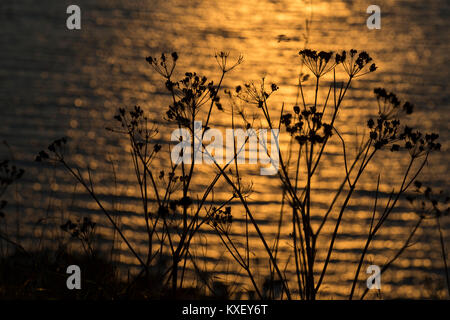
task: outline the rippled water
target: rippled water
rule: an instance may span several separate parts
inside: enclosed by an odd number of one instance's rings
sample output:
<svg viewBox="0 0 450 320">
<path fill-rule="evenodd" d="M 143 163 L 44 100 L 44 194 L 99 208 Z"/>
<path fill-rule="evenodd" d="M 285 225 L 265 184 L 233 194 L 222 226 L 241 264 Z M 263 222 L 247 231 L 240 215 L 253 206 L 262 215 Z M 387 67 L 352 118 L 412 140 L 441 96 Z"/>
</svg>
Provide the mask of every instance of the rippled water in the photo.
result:
<svg viewBox="0 0 450 320">
<path fill-rule="evenodd" d="M 40 218 L 47 217 L 44 224 L 60 223 L 59 217 L 92 214 L 100 222 L 102 216 L 90 198 L 62 170 L 44 169 L 33 162 L 36 153 L 60 136 L 69 136 L 73 147 L 72 158 L 79 166 L 93 168 L 97 191 L 109 206 L 114 200 L 127 235 L 144 253 L 146 241 L 138 194 L 132 171 L 126 140 L 105 130 L 118 107 L 138 104 L 158 119 L 170 103 L 160 78 L 146 64 L 144 57 L 166 51 L 180 53 L 178 72 L 195 71 L 217 81 L 220 76 L 213 56 L 216 49 L 230 51 L 232 56 L 243 55 L 245 61 L 224 82 L 229 87 L 266 76 L 267 81 L 278 83 L 280 89 L 272 99 L 273 113 L 278 113 L 283 101 L 290 106 L 295 102 L 296 75 L 299 71 L 298 50 L 304 47 L 305 19 L 312 17 L 309 47 L 326 50 L 356 49 L 369 51 L 380 69 L 356 82 L 344 103 L 344 110 L 339 116 L 338 124 L 348 141 L 355 141 L 355 132 L 362 135 L 364 122 L 377 111 L 372 92 L 373 88 L 382 86 L 415 103 L 417 112 L 410 122 L 424 130 L 440 132 L 443 151 L 433 156 L 421 179 L 436 187 L 448 190 L 448 174 L 449 43 L 448 22 L 450 3 L 445 0 L 416 2 L 406 1 L 378 1 L 382 14 L 382 30 L 368 30 L 365 23 L 368 2 L 359 0 L 339 1 L 238 0 L 216 1 L 143 0 L 139 1 L 108 0 L 76 1 L 82 10 L 82 31 L 68 31 L 65 27 L 67 2 L 22 0 L 0 5 L 0 115 L 1 119 L 0 138 L 8 142 L 13 156 L 26 173 L 11 195 L 15 199 L 9 208 L 8 231 L 18 234 L 25 241 L 29 239 L 30 229 Z M 377 174 L 381 173 L 381 189 L 384 202 L 393 186 L 397 186 L 401 177 L 398 169 L 406 164 L 405 159 L 387 154 L 389 161 L 383 156 L 376 159 L 363 178 L 343 222 L 331 265 L 323 287 L 323 298 L 345 298 L 368 226 L 368 214 L 372 206 Z M 385 297 L 429 297 L 431 293 L 425 286 L 426 282 L 438 286 L 444 284 L 438 238 L 434 224 L 429 222 L 418 234 L 416 245 L 407 250 L 390 271 L 383 276 L 383 293 Z M 278 178 L 258 176 L 257 168 L 247 167 L 246 182 L 253 182 L 254 190 L 250 198 L 252 210 L 260 222 L 272 242 L 280 209 Z M 393 255 L 413 225 L 415 216 L 406 202 L 400 202 L 400 209 L 374 243 L 368 260 L 381 265 Z M 341 181 L 343 174 L 340 147 L 335 140 L 327 150 L 329 156 L 320 171 L 319 179 L 314 182 L 316 198 L 314 204 L 318 212 L 324 211 L 331 198 L 329 194 Z M 223 257 L 224 248 L 215 236 L 200 238 L 193 249 L 196 254 L 204 253 L 213 259 L 204 262 L 205 266 L 216 271 L 219 279 L 226 280 L 220 271 L 228 270 L 228 281 L 240 281 L 242 272 Z M 201 187 L 210 181 L 212 168 L 204 165 L 194 181 Z M 261 265 L 267 264 L 266 255 L 255 236 L 251 243 Z M 287 261 L 288 231 L 284 229 L 280 257 Z M 229 117 L 217 116 L 212 118 L 215 126 L 230 126 Z M 124 249 L 120 258 L 124 263 L 136 264 Z M 243 218 L 244 210 L 236 203 L 233 207 L 234 216 Z M 169 128 L 162 124 L 160 138 L 169 138 Z M 111 160 L 115 162 L 117 186 L 113 183 Z M 244 233 L 237 222 L 234 228 L 236 239 Z M 227 194 L 225 190 L 216 194 L 216 200 L 225 199 Z M 110 229 L 100 228 L 100 234 L 111 237 Z M 448 219 L 443 221 L 448 234 L 450 225 Z M 58 231 L 51 231 L 50 238 L 58 237 Z M 5 146 L 1 152 L 12 156 Z M 323 230 L 329 234 L 332 224 Z M 42 228 L 32 228 L 39 235 Z M 323 261 L 323 250 L 317 259 Z"/>
</svg>

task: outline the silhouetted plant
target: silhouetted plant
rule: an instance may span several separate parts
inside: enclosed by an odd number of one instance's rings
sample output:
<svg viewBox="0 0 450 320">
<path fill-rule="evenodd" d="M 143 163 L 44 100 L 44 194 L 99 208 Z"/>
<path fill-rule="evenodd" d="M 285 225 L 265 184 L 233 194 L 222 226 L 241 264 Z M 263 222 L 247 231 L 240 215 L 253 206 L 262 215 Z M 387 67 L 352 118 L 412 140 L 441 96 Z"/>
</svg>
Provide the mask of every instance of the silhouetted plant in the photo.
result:
<svg viewBox="0 0 450 320">
<path fill-rule="evenodd" d="M 49 146 L 47 151 L 41 151 L 37 157 L 37 161 L 50 161 L 62 164 L 68 171 L 89 193 L 120 235 L 132 253 L 141 264 L 143 272 L 137 276 L 148 275 L 152 265 L 163 258 L 165 249 L 169 248 L 169 254 L 172 258 L 172 263 L 164 273 L 166 284 L 170 279 L 173 296 L 176 296 L 178 289 L 182 288 L 186 265 L 189 256 L 189 246 L 195 234 L 201 226 L 211 219 L 210 214 L 202 215 L 202 211 L 216 184 L 222 174 L 218 172 L 204 192 L 197 194 L 192 191 L 191 181 L 195 171 L 195 152 L 192 152 L 191 165 L 173 163 L 169 168 L 161 168 L 154 165 L 153 161 L 162 149 L 161 145 L 155 141 L 158 131 L 139 106 L 129 109 L 120 107 L 114 118 L 119 124 L 119 128 L 107 128 L 113 132 L 126 135 L 130 143 L 132 160 L 142 200 L 144 217 L 148 238 L 148 250 L 146 259 L 141 258 L 113 219 L 112 214 L 102 203 L 96 195 L 90 172 L 88 168 L 88 180 L 84 179 L 80 169 L 72 167 L 66 160 L 65 152 L 66 138 L 58 139 Z M 224 111 L 220 102 L 219 92 L 225 75 L 242 62 L 241 56 L 231 66 L 228 61 L 228 53 L 222 52 L 216 54 L 216 59 L 222 75 L 217 85 L 196 73 L 187 72 L 180 81 L 173 81 L 173 75 L 178 58 L 177 52 L 167 56 L 163 53 L 159 59 L 151 57 L 145 58 L 150 66 L 165 79 L 165 86 L 171 96 L 172 101 L 165 115 L 165 120 L 181 128 L 187 128 L 195 138 L 196 130 L 194 126 L 199 117 L 199 111 L 204 108 L 208 111 L 202 134 L 207 130 L 213 107 L 216 106 L 219 112 Z M 63 225 L 72 232 L 77 230 L 73 224 Z M 194 137 L 190 143 L 194 149 Z M 183 261 L 180 276 L 179 265 Z M 156 201 L 156 208 L 151 204 Z M 165 151 L 171 152 L 168 147 Z"/>
<path fill-rule="evenodd" d="M 17 180 L 23 175 L 24 171 L 23 169 L 19 169 L 14 165 L 10 165 L 10 163 L 7 159 L 0 162 L 0 200 L 1 198 L 0 205 L 0 210 L 3 210 L 7 204 L 7 200 L 2 199 L 8 187 Z M 0 211 L 0 218 L 6 217 L 5 216 L 4 212 Z"/>
<path fill-rule="evenodd" d="M 408 102 L 401 103 L 396 95 L 380 88 L 374 90 L 378 105 L 378 118 L 374 120 L 370 119 L 367 124 L 369 131 L 368 138 L 363 142 L 353 162 L 349 165 L 346 144 L 336 125 L 335 121 L 347 91 L 355 79 L 373 72 L 378 69 L 367 52 L 358 53 L 355 49 L 335 54 L 329 52 L 306 49 L 300 51 L 301 61 L 311 72 L 315 78 L 314 99 L 312 103 L 307 103 L 304 95 L 303 82 L 307 81 L 307 77 L 304 73 L 299 75 L 299 96 L 302 104 L 293 106 L 292 113 L 284 111 L 284 105 L 279 120 L 291 138 L 287 161 L 281 152 L 279 174 L 283 187 L 282 204 L 286 196 L 292 211 L 292 248 L 295 264 L 299 297 L 305 299 L 315 299 L 325 276 L 331 258 L 341 222 L 349 202 L 364 171 L 375 155 L 384 149 L 388 149 L 392 152 L 407 150 L 410 155 L 410 162 L 405 172 L 402 184 L 397 192 L 393 191 L 386 207 L 375 222 L 376 204 L 373 214 L 370 232 L 357 269 L 350 296 L 352 299 L 360 268 L 366 253 L 376 233 L 387 219 L 401 196 L 414 181 L 426 163 L 431 152 L 440 150 L 440 144 L 436 142 L 437 134 L 423 134 L 400 124 L 400 117 L 413 113 L 413 105 Z M 342 144 L 345 169 L 345 178 L 324 215 L 313 211 L 311 204 L 314 195 L 311 191 L 312 179 L 318 168 L 328 142 L 335 133 Z M 277 127 L 270 112 L 268 101 L 274 91 L 279 87 L 275 84 L 271 84 L 271 90 L 266 91 L 264 78 L 259 86 L 252 83 L 236 87 L 236 98 L 255 105 L 262 110 L 263 118 L 271 129 Z M 320 248 L 316 247 L 318 237 L 330 214 L 343 192 L 344 198 L 328 244 L 325 261 L 320 271 L 315 271 L 317 253 Z M 321 79 L 332 71 L 333 77 L 324 102 L 319 104 L 318 93 L 321 88 Z M 341 65 L 348 76 L 347 82 L 337 83 L 335 69 Z M 289 173 L 290 155 L 298 153 L 294 174 Z M 279 280 L 284 284 L 283 289 L 289 299 L 288 280 L 277 272 Z M 322 220 L 316 229 L 311 222 L 313 215 Z M 300 177 L 301 164 L 305 167 L 306 177 Z M 270 263 L 276 269 L 276 260 L 271 258 Z M 297 146 L 294 150 L 292 142 L 297 142 Z M 266 249 L 271 257 L 271 249 Z M 305 162 L 299 161 L 304 156 Z M 343 191 L 347 185 L 346 195 Z M 274 252 L 278 250 L 278 242 Z M 280 215 L 281 222 L 283 210 Z M 418 169 L 412 170 L 417 165 Z M 273 277 L 273 281 L 279 281 Z"/>
<path fill-rule="evenodd" d="M 164 80 L 171 102 L 164 116 L 165 120 L 181 129 L 187 129 L 191 135 L 190 162 L 171 163 L 166 167 L 157 166 L 154 161 L 160 152 L 171 151 L 157 138 L 158 130 L 139 105 L 129 109 L 120 107 L 115 117 L 119 128 L 108 128 L 113 132 L 126 135 L 130 143 L 132 161 L 142 201 L 142 210 L 148 236 L 148 250 L 146 260 L 138 254 L 95 193 L 89 169 L 88 180 L 84 179 L 80 169 L 72 167 L 65 159 L 66 138 L 57 140 L 48 147 L 48 151 L 41 151 L 35 160 L 59 162 L 90 194 L 142 266 L 142 271 L 136 279 L 149 274 L 153 266 L 164 259 L 167 250 L 171 261 L 158 279 L 171 287 L 173 297 L 182 292 L 187 263 L 190 259 L 199 278 L 212 292 L 220 290 L 219 296 L 229 296 L 229 290 L 220 289 L 197 267 L 190 251 L 191 241 L 203 225 L 209 225 L 216 233 L 231 256 L 246 273 L 253 286 L 251 292 L 261 299 L 287 298 L 316 299 L 330 264 L 343 218 L 361 177 L 376 155 L 385 152 L 404 152 L 409 162 L 403 174 L 400 186 L 392 191 L 385 206 L 378 210 L 378 195 L 381 176 L 378 177 L 375 200 L 369 232 L 357 266 L 349 297 L 353 298 L 361 267 L 377 233 L 388 219 L 399 200 L 414 182 L 427 162 L 430 154 L 441 149 L 437 134 L 424 134 L 403 124 L 403 117 L 413 113 L 414 106 L 381 88 L 374 89 L 379 115 L 367 121 L 366 129 L 368 133 L 362 141 L 354 159 L 350 161 L 345 140 L 336 124 L 345 97 L 353 82 L 377 70 L 369 53 L 353 50 L 337 53 L 305 49 L 299 52 L 301 63 L 312 72 L 314 100 L 308 103 L 304 93 L 304 84 L 310 77 L 302 71 L 299 75 L 297 103 L 287 112 L 284 104 L 278 117 L 273 115 L 269 100 L 279 89 L 278 84 L 267 85 L 264 77 L 259 84 L 249 82 L 224 92 L 231 98 L 231 114 L 232 130 L 236 128 L 235 115 L 240 116 L 244 128 L 256 131 L 255 118 L 249 119 L 246 109 L 237 107 L 237 100 L 249 107 L 256 107 L 269 129 L 281 129 L 280 134 L 285 134 L 290 142 L 286 153 L 277 145 L 280 167 L 277 173 L 282 186 L 280 194 L 281 207 L 277 237 L 273 246 L 269 245 L 268 236 L 262 232 L 255 214 L 250 208 L 248 197 L 252 188 L 243 184 L 238 155 L 244 150 L 249 136 L 241 146 L 233 139 L 234 158 L 224 165 L 217 163 L 203 143 L 198 146 L 195 141 L 201 141 L 209 126 L 214 105 L 219 113 L 225 110 L 219 95 L 225 75 L 243 61 L 241 56 L 231 66 L 228 62 L 229 53 L 220 52 L 215 55 L 221 74 L 218 84 L 193 72 L 186 72 L 179 82 L 174 80 L 178 54 L 173 52 L 169 57 L 162 53 L 160 58 L 149 57 L 145 60 Z M 311 206 L 314 200 L 313 177 L 317 176 L 329 141 L 334 138 L 342 145 L 344 177 L 327 209 L 321 212 Z M 291 232 L 289 251 L 294 258 L 295 278 L 294 287 L 281 267 L 278 256 L 281 225 L 285 215 L 289 215 L 288 221 Z M 196 192 L 191 180 L 196 173 L 196 152 L 210 156 L 217 171 L 203 192 Z M 250 255 L 252 249 L 249 239 L 252 226 L 269 259 L 267 271 L 269 275 L 262 283 L 257 279 Z M 230 202 L 237 199 L 241 203 L 245 214 L 245 243 L 236 242 L 232 234 L 233 224 Z M 213 196 L 218 179 L 223 179 L 231 189 L 228 200 L 217 204 Z M 330 235 L 326 238 L 321 232 L 336 208 L 338 213 Z M 342 68 L 347 77 L 344 82 L 336 81 L 336 68 Z M 394 260 L 403 252 L 420 224 L 419 222 Z M 205 121 L 199 137 L 195 123 L 200 119 Z M 78 229 L 71 222 L 63 226 L 71 233 Z M 318 253 L 326 254 L 322 265 L 317 262 Z M 320 101 L 319 93 L 325 89 L 327 94 L 324 101 Z M 258 140 L 270 157 L 266 142 Z M 318 237 L 323 237 L 324 246 L 318 247 Z M 324 88 L 324 77 L 332 78 Z M 201 110 L 205 110 L 206 118 L 201 118 Z M 208 199 L 214 204 L 206 205 Z M 318 219 L 318 224 L 311 222 Z"/>
</svg>

